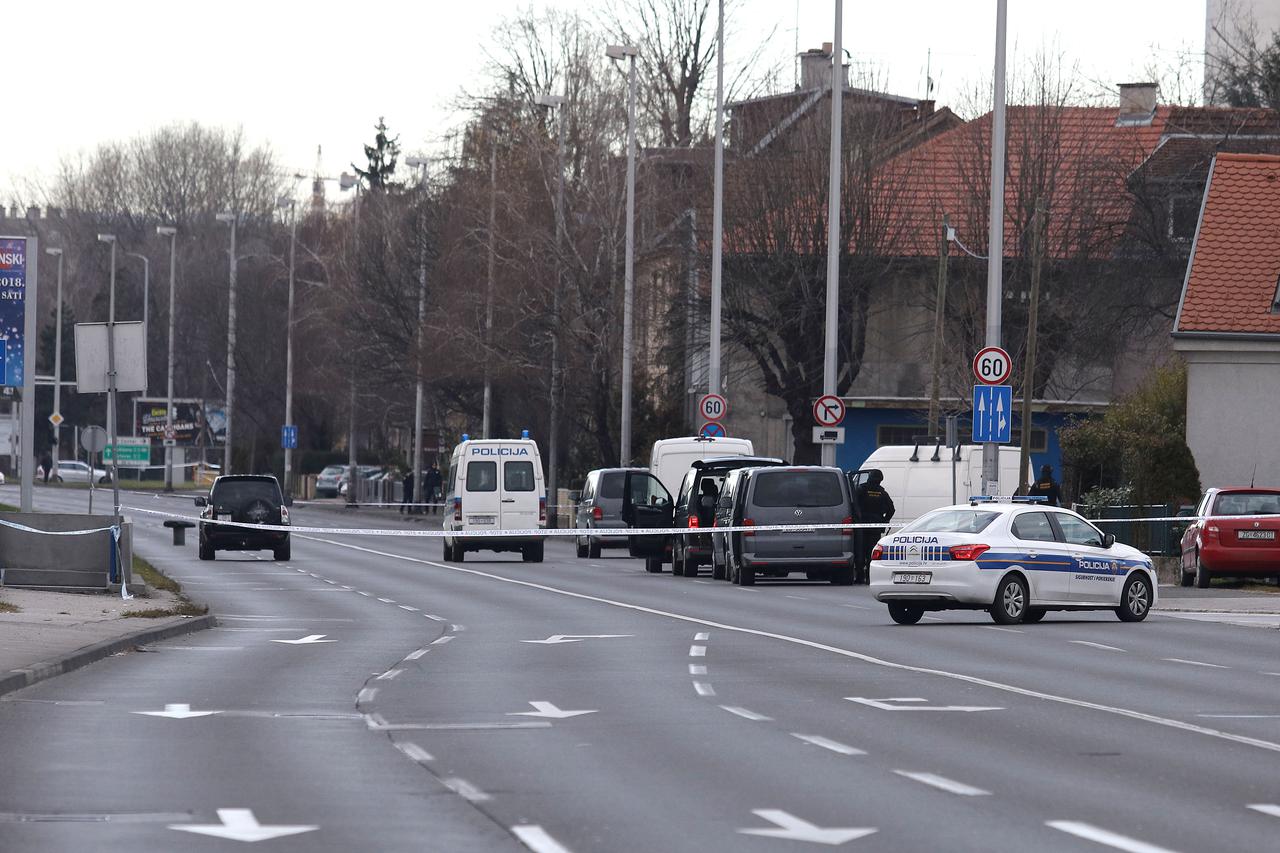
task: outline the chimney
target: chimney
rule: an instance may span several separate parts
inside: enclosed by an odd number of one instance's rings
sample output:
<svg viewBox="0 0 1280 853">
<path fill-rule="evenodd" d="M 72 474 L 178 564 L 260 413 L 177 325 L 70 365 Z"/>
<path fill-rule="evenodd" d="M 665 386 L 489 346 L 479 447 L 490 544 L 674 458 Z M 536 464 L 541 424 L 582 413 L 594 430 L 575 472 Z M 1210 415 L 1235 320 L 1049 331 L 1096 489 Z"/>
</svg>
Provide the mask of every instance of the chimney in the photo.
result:
<svg viewBox="0 0 1280 853">
<path fill-rule="evenodd" d="M 1148 126 L 1152 123 L 1158 102 L 1158 84 L 1151 82 L 1119 84 L 1119 111 L 1115 126 Z"/>
<path fill-rule="evenodd" d="M 922 119 L 931 116 L 935 112 L 936 102 L 932 99 L 922 99 L 917 101 L 917 117 Z"/>
<path fill-rule="evenodd" d="M 820 49 L 811 49 L 804 52 L 799 55 L 801 66 L 801 90 L 811 91 L 817 89 L 824 89 L 830 87 L 832 60 L 832 44 L 826 41 Z M 848 65 L 842 63 L 842 74 L 845 88 L 848 88 Z"/>
<path fill-rule="evenodd" d="M 28 220 L 34 221 L 40 219 L 41 209 L 39 206 L 32 205 L 27 208 L 26 216 Z"/>
</svg>

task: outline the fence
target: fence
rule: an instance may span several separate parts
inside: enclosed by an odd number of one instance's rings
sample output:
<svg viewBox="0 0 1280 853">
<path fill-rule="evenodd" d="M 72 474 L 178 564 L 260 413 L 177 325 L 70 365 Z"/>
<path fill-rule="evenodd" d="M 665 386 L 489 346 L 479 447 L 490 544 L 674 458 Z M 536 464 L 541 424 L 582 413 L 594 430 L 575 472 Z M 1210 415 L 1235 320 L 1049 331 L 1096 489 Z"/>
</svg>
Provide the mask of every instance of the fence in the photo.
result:
<svg viewBox="0 0 1280 853">
<path fill-rule="evenodd" d="M 1104 531 L 1114 534 L 1118 541 L 1136 548 L 1151 556 L 1175 556 L 1179 554 L 1181 537 L 1186 528 L 1186 522 L 1170 521 L 1134 521 L 1121 519 L 1166 519 L 1176 515 L 1177 507 L 1171 504 L 1149 505 L 1124 505 L 1089 508 L 1081 504 L 1074 504 L 1073 509 L 1098 523 Z"/>
</svg>

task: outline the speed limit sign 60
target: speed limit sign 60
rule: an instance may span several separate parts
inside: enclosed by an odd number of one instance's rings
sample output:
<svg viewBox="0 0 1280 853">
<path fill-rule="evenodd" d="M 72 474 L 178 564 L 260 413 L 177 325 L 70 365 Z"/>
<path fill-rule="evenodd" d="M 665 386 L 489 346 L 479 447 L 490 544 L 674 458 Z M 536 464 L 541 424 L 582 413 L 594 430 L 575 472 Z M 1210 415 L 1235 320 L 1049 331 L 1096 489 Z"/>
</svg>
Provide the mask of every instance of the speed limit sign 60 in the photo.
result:
<svg viewBox="0 0 1280 853">
<path fill-rule="evenodd" d="M 728 409 L 727 400 L 721 395 L 712 393 L 701 396 L 699 403 L 699 411 L 705 421 L 720 421 L 727 415 Z"/>
<path fill-rule="evenodd" d="M 973 361 L 973 370 L 976 380 L 981 383 L 989 385 L 998 385 L 1005 384 L 1012 374 L 1012 364 L 1009 354 L 1000 347 L 986 347 L 977 353 Z"/>
</svg>

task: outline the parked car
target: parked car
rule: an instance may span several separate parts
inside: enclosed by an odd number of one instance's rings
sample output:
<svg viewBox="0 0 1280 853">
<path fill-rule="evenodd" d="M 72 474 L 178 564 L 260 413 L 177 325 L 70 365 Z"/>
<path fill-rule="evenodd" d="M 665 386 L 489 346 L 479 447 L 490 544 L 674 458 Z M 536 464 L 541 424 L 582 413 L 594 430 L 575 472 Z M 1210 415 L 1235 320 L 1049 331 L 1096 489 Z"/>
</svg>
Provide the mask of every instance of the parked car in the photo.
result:
<svg viewBox="0 0 1280 853">
<path fill-rule="evenodd" d="M 839 468 L 814 466 L 787 466 L 740 469 L 729 474 L 716 506 L 714 525 L 711 532 L 713 575 L 743 586 L 753 585 L 758 577 L 786 578 L 792 572 L 804 572 L 809 579 L 826 579 L 837 585 L 851 585 L 854 579 L 854 538 L 852 529 L 816 529 L 821 525 L 852 524 L 851 503 L 846 476 Z M 721 533 L 716 528 L 814 524 L 814 528 L 793 531 Z"/>
<path fill-rule="evenodd" d="M 1280 490 L 1263 488 L 1210 488 L 1203 497 L 1194 513 L 1197 518 L 1185 531 L 1181 540 L 1181 585 L 1208 588 L 1213 577 L 1280 578 Z"/>
<path fill-rule="evenodd" d="M 316 497 L 325 498 L 338 498 L 340 484 L 344 482 L 348 470 L 346 465 L 327 465 L 317 477 L 315 491 Z"/>
<path fill-rule="evenodd" d="M 105 484 L 110 482 L 110 476 L 108 472 L 102 469 L 92 468 L 86 463 L 76 460 L 58 460 L 56 467 L 57 474 L 52 478 L 58 482 L 79 482 L 86 483 L 93 482 Z"/>
<path fill-rule="evenodd" d="M 199 559 L 214 560 L 218 550 L 238 551 L 271 550 L 276 561 L 290 560 L 290 535 L 287 531 L 255 529 L 241 525 L 260 525 L 289 526 L 288 506 L 292 505 L 292 499 L 284 496 L 276 477 L 268 475 L 227 475 L 216 478 L 208 496 L 195 497 L 195 504 L 201 508 L 200 516 L 213 522 L 222 521 L 237 522 L 236 526 L 201 522 L 199 533 Z"/>
<path fill-rule="evenodd" d="M 673 527 L 686 529 L 691 532 L 672 537 L 671 550 L 673 576 L 698 577 L 700 565 L 712 565 L 712 548 L 711 529 L 714 523 L 717 503 L 725 478 L 734 470 L 749 468 L 785 466 L 785 460 L 775 458 L 746 456 L 732 456 L 695 461 L 681 484 L 674 508 Z"/>
<path fill-rule="evenodd" d="M 372 481 L 378 479 L 385 473 L 385 469 L 381 466 L 375 465 L 361 465 L 357 467 L 357 476 L 364 481 Z M 344 468 L 343 475 L 339 483 L 338 492 L 339 496 L 347 496 L 349 492 L 348 473 L 348 469 Z"/>
<path fill-rule="evenodd" d="M 573 527 L 586 531 L 603 530 L 624 531 L 620 533 L 601 535 L 586 533 L 575 537 L 576 551 L 578 558 L 598 559 L 602 548 L 627 547 L 628 538 L 625 532 L 626 525 L 621 516 L 626 473 L 633 471 L 644 471 L 639 468 L 611 468 L 589 471 L 580 492 L 570 492 L 570 500 L 576 504 Z"/>
</svg>

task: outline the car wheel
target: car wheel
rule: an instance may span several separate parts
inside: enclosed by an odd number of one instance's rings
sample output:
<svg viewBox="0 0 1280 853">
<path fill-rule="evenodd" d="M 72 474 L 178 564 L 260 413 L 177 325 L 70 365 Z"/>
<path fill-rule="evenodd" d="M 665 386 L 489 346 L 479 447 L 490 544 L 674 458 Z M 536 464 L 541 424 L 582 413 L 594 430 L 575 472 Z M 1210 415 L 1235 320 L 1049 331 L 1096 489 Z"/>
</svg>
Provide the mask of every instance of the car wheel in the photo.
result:
<svg viewBox="0 0 1280 853">
<path fill-rule="evenodd" d="M 680 544 L 678 541 L 673 544 L 672 555 L 672 572 L 673 576 L 683 576 L 685 569 L 685 562 L 683 558 Z"/>
<path fill-rule="evenodd" d="M 1036 623 L 1041 621 L 1045 616 L 1047 612 L 1044 608 L 1028 608 L 1023 619 L 1024 623 Z"/>
<path fill-rule="evenodd" d="M 1195 578 L 1195 572 L 1187 572 L 1185 566 L 1180 564 L 1179 582 L 1181 587 L 1190 587 L 1193 585 Z"/>
<path fill-rule="evenodd" d="M 1205 589 L 1210 587 L 1212 576 L 1210 571 L 1204 564 L 1202 560 L 1197 556 L 1196 570 L 1194 578 L 1195 587 Z"/>
<path fill-rule="evenodd" d="M 1004 625 L 1019 624 L 1024 620 L 1027 612 L 1028 592 L 1026 584 L 1018 575 L 1010 575 L 1003 579 L 998 586 L 993 604 L 990 609 L 990 615 L 997 624 Z"/>
<path fill-rule="evenodd" d="M 543 562 L 544 556 L 544 542 L 538 542 L 533 544 L 522 547 L 522 558 L 524 562 L 530 562 L 539 563 Z"/>
<path fill-rule="evenodd" d="M 452 548 L 448 541 L 442 537 L 441 541 L 442 543 L 442 560 L 445 562 L 452 562 Z"/>
<path fill-rule="evenodd" d="M 584 559 L 588 557 L 588 546 L 584 543 L 580 537 L 575 539 L 576 547 L 576 556 L 580 559 Z"/>
<path fill-rule="evenodd" d="M 1119 619 L 1124 622 L 1139 622 L 1145 619 L 1150 610 L 1152 599 L 1152 591 L 1149 579 L 1143 572 L 1137 571 L 1132 574 L 1126 582 L 1122 592 L 1120 606 L 1115 610 Z"/>
<path fill-rule="evenodd" d="M 889 602 L 888 607 L 889 616 L 896 624 L 905 625 L 917 624 L 923 617 L 924 609 L 918 605 L 898 602 Z"/>
<path fill-rule="evenodd" d="M 645 560 L 645 568 L 648 573 L 661 573 L 663 564 L 661 557 L 647 557 Z"/>
<path fill-rule="evenodd" d="M 725 567 L 722 563 L 717 561 L 713 550 L 711 561 L 712 571 L 712 578 L 715 580 L 725 580 L 727 575 Z"/>
<path fill-rule="evenodd" d="M 739 565 L 738 569 L 739 581 L 740 585 L 745 586 L 754 586 L 756 578 L 756 571 L 754 567 L 743 565 Z"/>
<path fill-rule="evenodd" d="M 200 560 L 207 561 L 215 560 L 215 549 L 209 545 L 202 541 L 201 541 L 198 548 L 198 555 Z"/>
<path fill-rule="evenodd" d="M 832 585 L 844 586 L 853 585 L 855 578 L 855 568 L 851 565 L 832 568 L 829 574 L 829 580 Z M 820 575 L 819 578 L 809 578 L 812 579 L 820 579 Z"/>
<path fill-rule="evenodd" d="M 291 543 L 287 542 L 283 545 L 273 549 L 273 557 L 275 561 L 289 561 L 291 558 Z"/>
<path fill-rule="evenodd" d="M 592 537 L 588 537 L 587 555 L 589 559 L 599 559 L 601 556 L 601 545 L 598 539 Z"/>
</svg>

